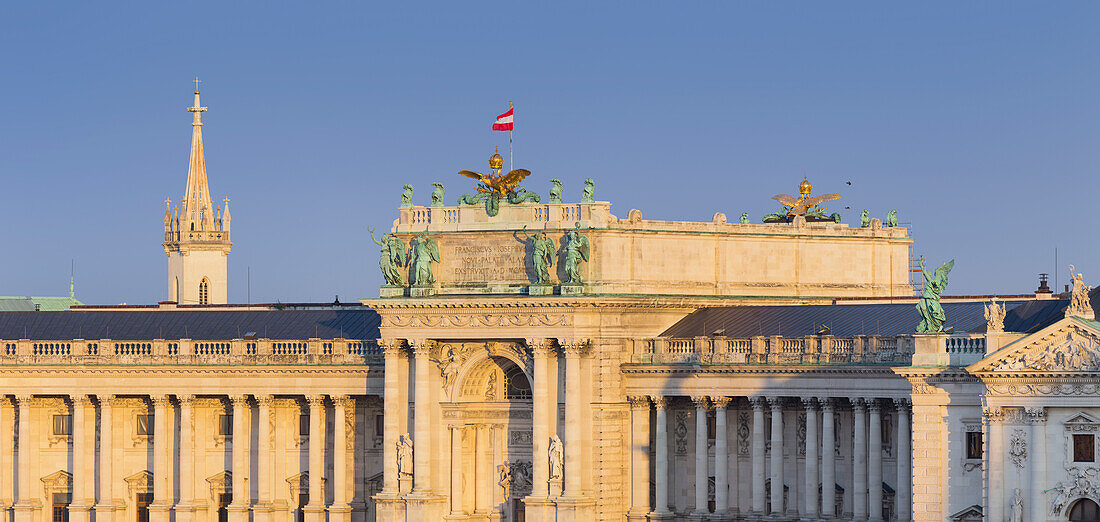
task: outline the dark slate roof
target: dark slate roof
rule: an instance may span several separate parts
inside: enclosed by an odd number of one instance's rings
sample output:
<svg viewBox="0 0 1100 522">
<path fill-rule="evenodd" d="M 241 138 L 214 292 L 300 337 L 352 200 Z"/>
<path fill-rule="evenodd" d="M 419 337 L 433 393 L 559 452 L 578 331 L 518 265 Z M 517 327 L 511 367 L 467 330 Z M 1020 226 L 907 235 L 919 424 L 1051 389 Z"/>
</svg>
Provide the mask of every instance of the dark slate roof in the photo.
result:
<svg viewBox="0 0 1100 522">
<path fill-rule="evenodd" d="M 902 303 L 811 305 L 787 306 L 738 306 L 705 308 L 692 313 L 666 330 L 661 336 L 681 338 L 712 335 L 716 330 L 725 329 L 721 335 L 740 338 L 778 335 L 792 337 L 815 335 L 822 324 L 828 326 L 834 336 L 874 335 L 893 336 L 913 333 L 920 320 L 915 307 L 916 301 Z M 1033 332 L 1061 318 L 1069 300 L 1056 299 L 1043 301 L 1024 300 L 1006 301 L 1002 303 L 1008 308 L 1005 321 L 1006 331 L 1021 332 Z M 947 318 L 946 326 L 953 327 L 956 332 L 985 332 L 984 308 L 988 301 L 969 302 L 946 302 L 942 304 Z"/>
<path fill-rule="evenodd" d="M 0 312 L 0 339 L 10 340 L 26 338 L 34 340 L 109 339 L 128 340 L 177 339 L 222 340 L 243 338 L 253 331 L 258 338 L 282 339 L 335 338 L 370 340 L 379 338 L 380 315 L 369 309 L 345 310 L 185 311 L 126 311 Z"/>
</svg>

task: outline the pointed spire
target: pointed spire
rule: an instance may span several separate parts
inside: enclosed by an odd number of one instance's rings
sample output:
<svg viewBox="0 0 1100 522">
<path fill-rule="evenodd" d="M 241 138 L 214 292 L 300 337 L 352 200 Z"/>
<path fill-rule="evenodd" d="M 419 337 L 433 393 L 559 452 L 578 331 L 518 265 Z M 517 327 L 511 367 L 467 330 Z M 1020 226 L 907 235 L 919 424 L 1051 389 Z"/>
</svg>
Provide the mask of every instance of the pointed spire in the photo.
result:
<svg viewBox="0 0 1100 522">
<path fill-rule="evenodd" d="M 202 125 L 200 114 L 208 109 L 200 105 L 200 93 L 197 87 L 198 80 L 196 77 L 196 89 L 194 93 L 194 105 L 186 110 L 193 113 L 193 131 L 187 184 L 182 204 L 182 215 L 185 221 L 184 227 L 190 229 L 192 223 L 198 220 L 196 229 L 202 230 L 210 228 L 205 221 L 213 216 L 212 203 L 209 192 L 205 162 L 201 129 Z"/>
</svg>

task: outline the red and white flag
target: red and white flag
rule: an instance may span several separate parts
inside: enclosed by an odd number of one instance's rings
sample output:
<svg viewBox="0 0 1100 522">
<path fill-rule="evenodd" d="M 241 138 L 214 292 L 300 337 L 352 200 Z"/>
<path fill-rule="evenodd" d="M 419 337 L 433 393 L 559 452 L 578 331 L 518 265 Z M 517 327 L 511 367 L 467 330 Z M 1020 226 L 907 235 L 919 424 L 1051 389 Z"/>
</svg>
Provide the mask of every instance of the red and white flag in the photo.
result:
<svg viewBox="0 0 1100 522">
<path fill-rule="evenodd" d="M 497 131 L 513 131 L 513 115 L 514 109 L 510 108 L 507 112 L 497 117 L 495 122 L 492 127 L 492 130 Z"/>
</svg>

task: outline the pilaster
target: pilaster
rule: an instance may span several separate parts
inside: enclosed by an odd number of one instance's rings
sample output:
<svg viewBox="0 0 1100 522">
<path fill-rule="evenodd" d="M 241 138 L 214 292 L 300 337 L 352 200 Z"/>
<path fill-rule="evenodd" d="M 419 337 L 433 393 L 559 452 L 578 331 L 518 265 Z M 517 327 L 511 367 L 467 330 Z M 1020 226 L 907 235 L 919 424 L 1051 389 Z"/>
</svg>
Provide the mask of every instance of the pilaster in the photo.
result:
<svg viewBox="0 0 1100 522">
<path fill-rule="evenodd" d="M 195 518 L 195 480 L 194 421 L 193 405 L 195 397 L 191 394 L 182 393 L 175 395 L 180 408 L 179 443 L 180 448 L 178 477 L 179 483 L 180 501 L 175 508 L 175 522 L 192 522 Z"/>
<path fill-rule="evenodd" d="M 334 416 L 333 471 L 334 475 L 333 488 L 333 504 L 328 508 L 329 515 L 328 522 L 348 522 L 351 509 L 348 499 L 348 471 L 354 467 L 354 462 L 351 458 L 353 452 L 348 450 L 354 438 L 348 436 L 355 433 L 354 426 L 355 406 L 354 399 L 349 396 L 337 396 L 333 398 L 334 408 Z"/>
<path fill-rule="evenodd" d="M 248 514 L 251 496 L 249 490 L 250 476 L 249 456 L 247 451 L 250 439 L 249 423 L 246 423 L 249 407 L 247 396 L 243 395 L 230 395 L 232 423 L 231 447 L 232 501 L 227 508 L 229 522 L 248 522 Z"/>
<path fill-rule="evenodd" d="M 94 421 L 90 438 L 89 438 L 87 418 L 86 414 L 91 403 L 87 395 L 80 394 L 71 396 L 72 406 L 72 499 L 69 509 L 69 522 L 89 522 L 89 510 L 92 504 L 90 496 L 94 499 L 94 459 L 92 467 L 88 465 L 89 456 L 94 456 Z M 92 452 L 88 450 L 89 439 L 92 443 Z"/>
<path fill-rule="evenodd" d="M 149 508 L 149 522 L 169 522 L 169 512 L 172 506 L 172 500 L 169 487 L 170 473 L 169 465 L 170 439 L 171 435 L 168 431 L 167 424 L 171 404 L 167 395 L 151 396 L 154 408 L 154 430 L 152 438 L 153 444 L 153 489 L 154 499 Z"/>
<path fill-rule="evenodd" d="M 324 459 L 325 437 L 325 408 L 323 395 L 311 395 L 306 397 L 309 407 L 310 415 L 309 419 L 310 429 L 308 444 L 309 502 L 303 509 L 306 522 L 325 522 L 325 498 L 323 485 L 325 474 Z"/>
</svg>

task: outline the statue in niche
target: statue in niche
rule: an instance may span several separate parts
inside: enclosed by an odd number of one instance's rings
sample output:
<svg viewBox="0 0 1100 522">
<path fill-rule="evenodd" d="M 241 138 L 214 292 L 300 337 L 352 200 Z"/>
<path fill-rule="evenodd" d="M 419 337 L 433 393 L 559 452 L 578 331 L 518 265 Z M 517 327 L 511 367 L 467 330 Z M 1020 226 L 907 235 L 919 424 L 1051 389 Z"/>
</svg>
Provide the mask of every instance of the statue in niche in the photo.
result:
<svg viewBox="0 0 1100 522">
<path fill-rule="evenodd" d="M 444 188 L 442 184 L 443 183 L 435 182 L 431 184 L 435 187 L 432 193 L 431 198 L 431 206 L 436 207 L 444 206 L 443 197 L 444 199 Z"/>
<path fill-rule="evenodd" d="M 432 262 L 440 262 L 440 257 L 437 243 L 428 237 L 426 232 L 415 237 L 414 282 L 416 286 L 428 286 L 434 283 L 435 281 L 431 266 Z"/>
<path fill-rule="evenodd" d="M 532 247 L 532 264 L 537 285 L 544 285 L 550 283 L 550 268 L 552 267 L 556 251 L 556 248 L 552 239 L 548 237 L 545 231 L 540 232 L 533 236 L 526 233 L 526 224 L 523 228 L 526 241 L 531 241 Z"/>
<path fill-rule="evenodd" d="M 1090 287 L 1085 284 L 1083 280 L 1083 274 L 1075 271 L 1074 265 L 1069 265 L 1071 279 L 1072 283 L 1071 294 L 1071 301 L 1066 315 L 1077 315 L 1091 317 L 1094 315 L 1089 296 Z"/>
<path fill-rule="evenodd" d="M 944 311 L 940 303 L 940 297 L 948 283 L 948 275 L 954 265 L 955 261 L 951 260 L 938 267 L 934 273 L 926 269 L 924 256 L 920 256 L 919 261 L 919 266 L 924 277 L 925 281 L 923 293 L 917 305 L 917 309 L 922 319 L 917 328 L 916 333 L 921 334 L 929 334 L 940 333 L 944 331 L 943 325 L 946 318 Z"/>
<path fill-rule="evenodd" d="M 743 212 L 740 217 L 739 222 L 742 224 L 749 224 L 750 222 L 749 216 L 748 212 Z"/>
<path fill-rule="evenodd" d="M 550 445 L 548 450 L 548 454 L 550 467 L 550 479 L 561 479 L 563 476 L 563 445 L 561 440 L 556 433 L 550 439 Z"/>
<path fill-rule="evenodd" d="M 400 268 L 405 262 L 405 246 L 403 241 L 399 238 L 391 234 L 382 235 L 381 240 L 375 239 L 373 227 L 368 227 L 371 239 L 376 244 L 381 247 L 379 265 L 387 286 L 404 286 L 404 280 Z"/>
<path fill-rule="evenodd" d="M 1023 522 L 1023 499 L 1020 488 L 1015 488 L 1010 504 L 1008 522 Z"/>
<path fill-rule="evenodd" d="M 1004 328 L 1003 322 L 1006 315 L 1006 311 L 1004 306 L 997 303 L 995 298 L 992 298 L 990 304 L 985 307 L 985 318 L 987 321 L 987 332 L 1003 332 Z"/>
<path fill-rule="evenodd" d="M 589 203 L 594 202 L 594 181 L 591 177 L 584 180 L 584 187 L 582 191 L 581 203 Z"/>
<path fill-rule="evenodd" d="M 577 223 L 574 229 L 567 234 L 565 246 L 565 266 L 566 282 L 570 284 L 581 284 L 583 280 L 579 272 L 579 266 L 581 261 L 588 261 L 590 253 L 590 243 L 588 237 L 580 233 L 580 224 Z"/>
<path fill-rule="evenodd" d="M 561 181 L 557 179 L 551 179 L 549 180 L 552 184 L 549 195 L 549 203 L 563 203 L 561 197 L 563 189 Z"/>
<path fill-rule="evenodd" d="M 448 390 L 453 383 L 458 374 L 463 361 L 463 357 L 458 352 L 453 345 L 447 344 L 445 353 L 438 362 L 440 364 L 441 376 L 443 380 L 442 387 Z"/>
<path fill-rule="evenodd" d="M 409 433 L 402 434 L 397 442 L 397 455 L 398 473 L 399 477 L 411 477 L 413 474 L 413 445 Z"/>
<path fill-rule="evenodd" d="M 860 215 L 860 226 L 864 228 L 871 226 L 870 225 L 869 209 L 863 209 Z"/>
<path fill-rule="evenodd" d="M 489 375 L 487 382 L 485 394 L 485 399 L 490 401 L 498 399 L 497 386 L 497 374 L 495 371 Z"/>
<path fill-rule="evenodd" d="M 403 192 L 401 196 L 401 207 L 408 207 L 412 206 L 412 202 L 413 188 L 411 184 L 405 184 L 403 187 Z"/>
<path fill-rule="evenodd" d="M 886 227 L 898 227 L 897 210 L 890 210 L 887 216 L 886 223 Z"/>
</svg>

